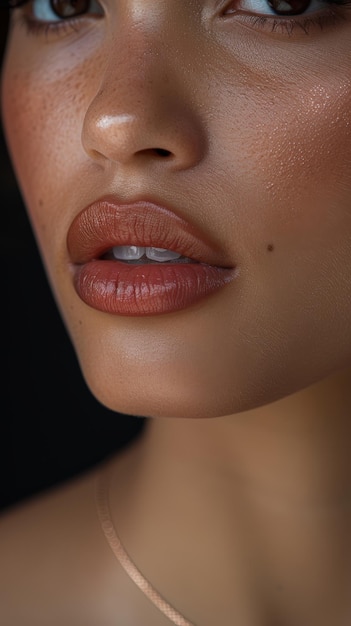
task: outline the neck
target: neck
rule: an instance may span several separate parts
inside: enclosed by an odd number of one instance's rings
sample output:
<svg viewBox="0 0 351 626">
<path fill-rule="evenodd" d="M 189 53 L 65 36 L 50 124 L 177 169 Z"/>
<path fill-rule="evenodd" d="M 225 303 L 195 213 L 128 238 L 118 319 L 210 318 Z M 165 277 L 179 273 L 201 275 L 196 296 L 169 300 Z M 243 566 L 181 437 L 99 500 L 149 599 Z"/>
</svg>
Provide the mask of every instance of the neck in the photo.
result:
<svg viewBox="0 0 351 626">
<path fill-rule="evenodd" d="M 229 490 L 236 490 L 239 485 L 248 497 L 256 498 L 264 504 L 262 498 L 266 496 L 266 504 L 285 506 L 295 511 L 315 508 L 316 512 L 320 510 L 344 510 L 345 506 L 351 506 L 351 457 L 350 453 L 351 415 L 351 370 L 328 379 L 278 402 L 236 415 L 204 420 L 160 419 L 150 421 L 148 432 L 148 443 L 152 457 L 163 468 L 171 464 L 186 465 L 187 473 L 210 473 L 226 483 Z"/>
<path fill-rule="evenodd" d="M 222 580 L 237 580 L 236 587 L 242 587 L 240 598 L 248 598 L 247 607 L 256 605 L 254 589 L 259 588 L 259 596 L 289 618 L 285 622 L 295 624 L 339 624 L 335 610 L 340 612 L 340 624 L 344 624 L 351 577 L 350 541 L 351 495 L 351 457 L 349 449 L 351 430 L 351 370 L 347 370 L 278 402 L 236 415 L 204 420 L 166 419 L 151 419 L 129 467 L 127 487 L 122 497 L 126 505 L 126 518 L 144 520 L 137 539 L 125 533 L 128 543 L 134 545 L 137 555 L 144 553 L 145 562 L 153 560 L 154 567 L 149 568 L 157 581 L 157 552 L 174 564 L 178 559 L 184 587 L 184 567 L 191 583 L 192 596 L 184 600 L 184 606 L 206 605 L 205 613 L 209 616 L 210 608 L 204 601 L 214 590 L 231 615 L 230 624 L 238 603 L 237 599 L 226 605 L 226 596 L 231 594 Z M 169 546 L 169 537 L 178 537 L 182 550 L 191 558 L 184 563 L 174 547 Z M 249 619 L 243 606 L 240 616 L 247 623 L 256 623 L 253 617 Z M 168 584 L 177 588 L 173 573 Z M 222 571 L 221 582 L 217 590 L 218 571 Z M 198 622 L 206 625 L 205 616 L 200 615 Z M 144 545 L 153 546 L 148 555 Z M 208 572 L 208 561 L 214 565 Z M 214 614 L 208 623 L 216 621 Z"/>
</svg>

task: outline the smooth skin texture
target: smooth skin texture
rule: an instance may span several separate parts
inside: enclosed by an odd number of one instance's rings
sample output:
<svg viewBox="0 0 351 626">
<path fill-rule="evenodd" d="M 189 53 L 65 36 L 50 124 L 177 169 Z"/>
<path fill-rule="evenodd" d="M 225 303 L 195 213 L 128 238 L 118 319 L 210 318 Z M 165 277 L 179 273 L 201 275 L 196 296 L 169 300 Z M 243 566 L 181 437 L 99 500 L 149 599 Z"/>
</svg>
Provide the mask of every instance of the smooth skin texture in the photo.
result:
<svg viewBox="0 0 351 626">
<path fill-rule="evenodd" d="M 294 28 L 263 20 L 240 4 L 210 0 L 104 0 L 102 14 L 87 14 L 59 31 L 28 33 L 20 18 L 32 13 L 28 6 L 14 15 L 2 80 L 2 103 L 5 129 L 16 172 L 56 299 L 91 391 L 106 406 L 123 413 L 150 417 L 144 437 L 114 459 L 112 507 L 119 533 L 135 561 L 160 592 L 198 626 L 344 626 L 351 621 L 350 485 L 351 337 L 351 6 L 310 5 L 322 22 L 299 16 Z M 217 243 L 239 272 L 237 278 L 213 297 L 177 313 L 139 319 L 109 315 L 88 307 L 75 293 L 67 248 L 67 233 L 72 220 L 85 206 L 108 193 L 125 201 L 144 198 L 172 207 Z M 94 472 L 8 514 L 1 522 L 6 591 L 6 624 L 102 624 L 157 626 L 168 623 L 124 576 L 101 536 L 94 506 Z M 17 558 L 24 571 L 19 582 L 15 575 Z M 33 561 L 37 564 L 36 575 L 28 581 Z M 171 156 L 164 159 L 158 150 L 167 150 Z"/>
</svg>

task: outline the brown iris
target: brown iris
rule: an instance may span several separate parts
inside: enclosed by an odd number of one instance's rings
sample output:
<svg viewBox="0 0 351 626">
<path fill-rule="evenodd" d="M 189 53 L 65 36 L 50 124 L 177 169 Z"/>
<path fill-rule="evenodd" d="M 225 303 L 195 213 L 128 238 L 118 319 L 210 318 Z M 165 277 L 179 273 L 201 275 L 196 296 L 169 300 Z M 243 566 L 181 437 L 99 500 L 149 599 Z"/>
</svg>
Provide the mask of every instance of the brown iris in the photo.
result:
<svg viewBox="0 0 351 626">
<path fill-rule="evenodd" d="M 274 11 L 278 15 L 296 15 L 304 13 L 308 8 L 312 0 L 268 0 L 268 4 Z"/>
<path fill-rule="evenodd" d="M 90 0 L 51 0 L 51 7 L 54 12 L 58 17 L 63 18 L 68 18 L 80 15 L 87 12 L 89 9 L 90 4 Z"/>
</svg>

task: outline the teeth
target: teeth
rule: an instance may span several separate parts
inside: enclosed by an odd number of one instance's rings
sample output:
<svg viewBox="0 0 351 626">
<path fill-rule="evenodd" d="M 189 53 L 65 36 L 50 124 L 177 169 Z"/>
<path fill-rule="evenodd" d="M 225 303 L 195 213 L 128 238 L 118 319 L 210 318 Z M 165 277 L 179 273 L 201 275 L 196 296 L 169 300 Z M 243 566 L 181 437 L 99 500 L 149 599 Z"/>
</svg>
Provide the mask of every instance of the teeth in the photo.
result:
<svg viewBox="0 0 351 626">
<path fill-rule="evenodd" d="M 169 261 L 179 259 L 181 255 L 172 251 L 166 249 L 153 247 L 146 247 L 146 255 L 148 259 L 156 261 L 161 262 Z"/>
<path fill-rule="evenodd" d="M 136 261 L 141 259 L 145 255 L 150 260 L 158 262 L 165 262 L 179 259 L 182 255 L 167 249 L 152 247 L 128 246 L 115 246 L 112 250 L 114 258 L 123 261 Z"/>
<path fill-rule="evenodd" d="M 113 255 L 116 259 L 125 261 L 134 260 L 139 260 L 144 255 L 145 251 L 145 247 L 131 246 L 115 246 L 113 249 Z"/>
</svg>

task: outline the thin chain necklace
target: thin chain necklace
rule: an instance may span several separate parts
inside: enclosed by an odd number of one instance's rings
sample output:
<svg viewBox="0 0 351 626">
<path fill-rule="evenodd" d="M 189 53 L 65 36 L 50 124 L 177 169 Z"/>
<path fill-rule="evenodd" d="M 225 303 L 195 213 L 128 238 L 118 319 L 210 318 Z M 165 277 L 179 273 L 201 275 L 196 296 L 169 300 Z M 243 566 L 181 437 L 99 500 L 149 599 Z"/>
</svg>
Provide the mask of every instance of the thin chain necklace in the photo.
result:
<svg viewBox="0 0 351 626">
<path fill-rule="evenodd" d="M 166 601 L 143 575 L 129 556 L 122 544 L 115 529 L 112 519 L 109 501 L 109 497 L 110 471 L 104 469 L 97 473 L 96 490 L 96 498 L 97 510 L 101 525 L 103 531 L 108 543 L 120 564 L 131 579 L 156 607 L 172 622 L 177 626 L 196 626 L 183 616 L 170 604 Z"/>
</svg>

